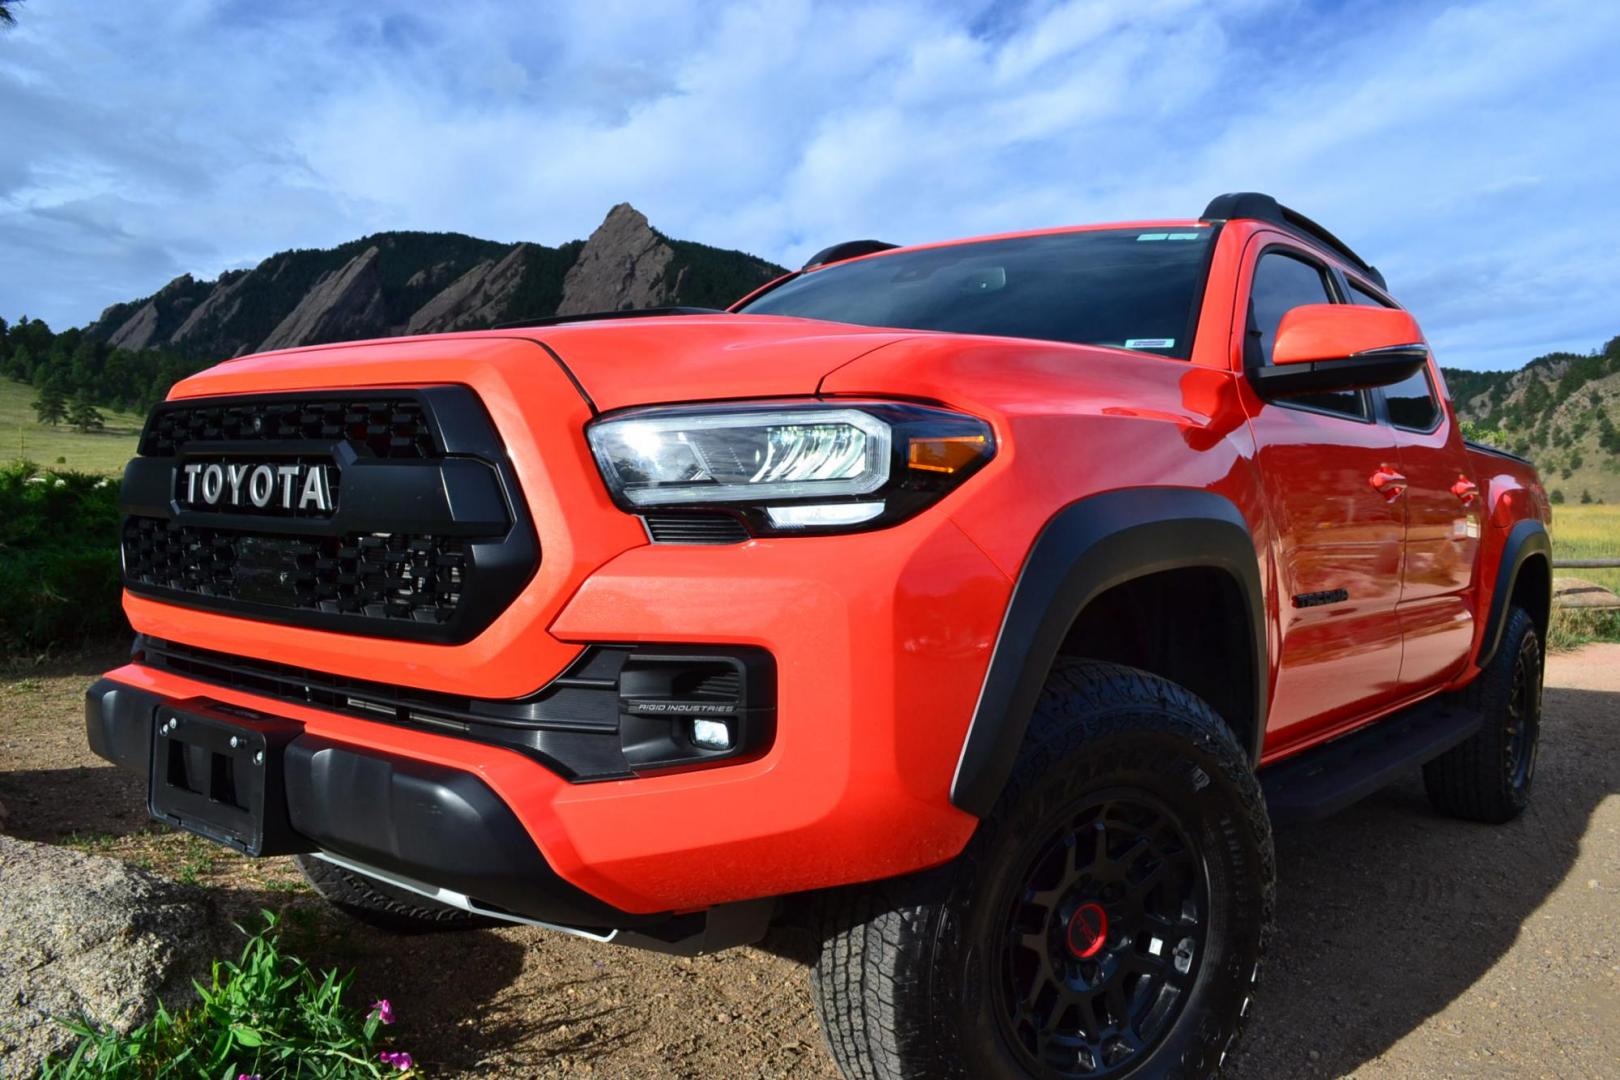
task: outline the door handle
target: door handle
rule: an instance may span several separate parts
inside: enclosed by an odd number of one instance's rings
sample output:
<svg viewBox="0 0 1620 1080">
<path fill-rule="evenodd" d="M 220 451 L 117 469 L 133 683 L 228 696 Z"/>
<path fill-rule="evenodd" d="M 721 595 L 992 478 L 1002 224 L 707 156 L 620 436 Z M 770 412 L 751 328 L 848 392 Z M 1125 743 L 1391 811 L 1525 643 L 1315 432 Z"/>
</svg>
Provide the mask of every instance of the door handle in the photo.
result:
<svg viewBox="0 0 1620 1080">
<path fill-rule="evenodd" d="M 1385 497 L 1386 501 L 1393 501 L 1405 492 L 1407 485 L 1407 480 L 1404 475 L 1388 467 L 1384 466 L 1379 468 L 1369 479 L 1370 485 L 1377 491 Z"/>
<path fill-rule="evenodd" d="M 1464 506 L 1470 506 L 1478 496 L 1478 486 L 1467 478 L 1460 475 L 1456 483 L 1451 486 L 1450 491 L 1461 500 Z"/>
</svg>

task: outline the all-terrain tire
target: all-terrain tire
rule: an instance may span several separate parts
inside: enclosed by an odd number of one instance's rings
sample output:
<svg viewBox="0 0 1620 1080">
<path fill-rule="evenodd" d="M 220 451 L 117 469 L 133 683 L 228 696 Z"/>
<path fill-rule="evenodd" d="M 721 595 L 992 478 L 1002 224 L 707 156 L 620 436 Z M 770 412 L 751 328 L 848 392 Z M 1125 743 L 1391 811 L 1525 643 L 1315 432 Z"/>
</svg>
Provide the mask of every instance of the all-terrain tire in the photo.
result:
<svg viewBox="0 0 1620 1080">
<path fill-rule="evenodd" d="M 1506 823 L 1521 815 L 1529 801 L 1538 752 L 1543 674 L 1543 649 L 1534 619 L 1524 609 L 1511 608 L 1500 644 L 1486 669 L 1460 693 L 1465 706 L 1484 715 L 1484 725 L 1476 735 L 1423 767 L 1425 786 L 1432 805 L 1441 813 L 1456 818 L 1494 824 Z"/>
<path fill-rule="evenodd" d="M 1274 860 L 1270 824 L 1254 771 L 1232 733 L 1202 700 L 1167 680 L 1118 665 L 1060 660 L 1045 686 L 1009 784 L 962 854 L 947 865 L 918 875 L 830 892 L 823 899 L 820 953 L 811 973 L 815 1003 L 833 1058 L 849 1080 L 1021 1080 L 1030 1076 L 1094 1076 L 1198 1080 L 1215 1075 L 1238 1034 L 1251 1000 L 1274 904 Z M 1162 1002 L 1171 980 L 1185 983 L 1149 1040 L 1101 1070 L 1082 1066 L 1089 1050 L 1076 1044 L 1073 1068 L 1052 1069 L 1049 1059 L 1054 1042 L 1031 1029 L 1024 1001 L 1068 1000 L 1047 973 L 1060 971 L 1092 988 L 1076 1031 L 1091 1023 L 1103 1051 L 1114 1015 L 1106 972 L 1130 971 L 1126 1015 L 1139 997 Z M 1205 901 L 1194 942 L 1184 921 L 1188 877 Z M 1175 963 L 1163 984 L 1139 981 L 1138 964 Z M 1115 893 L 1139 883 L 1148 898 L 1135 900 L 1136 926 Z M 1156 809 L 1164 812 L 1161 826 L 1143 824 Z M 1178 914 L 1163 923 L 1166 900 Z"/>
<path fill-rule="evenodd" d="M 495 925 L 494 921 L 432 900 L 419 894 L 364 876 L 312 855 L 298 855 L 293 857 L 304 877 L 322 898 L 351 917 L 372 926 L 394 933 L 418 933 L 482 928 Z"/>
</svg>

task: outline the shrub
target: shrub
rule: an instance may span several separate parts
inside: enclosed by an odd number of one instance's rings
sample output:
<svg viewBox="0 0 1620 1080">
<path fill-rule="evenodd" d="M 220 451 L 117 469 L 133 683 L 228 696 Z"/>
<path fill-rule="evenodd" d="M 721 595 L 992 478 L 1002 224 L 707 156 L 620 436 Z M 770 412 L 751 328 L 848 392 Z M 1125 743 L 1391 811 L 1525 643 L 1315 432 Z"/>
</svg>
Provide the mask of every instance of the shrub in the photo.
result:
<svg viewBox="0 0 1620 1080">
<path fill-rule="evenodd" d="M 265 928 L 249 938 L 238 962 L 215 961 L 210 986 L 196 985 L 200 1000 L 178 1014 L 160 1007 L 153 1020 L 123 1036 L 71 1021 L 65 1025 L 83 1040 L 69 1058 L 46 1063 L 39 1080 L 81 1080 L 92 1077 L 136 1078 L 171 1077 L 204 1080 L 239 1077 L 332 1080 L 409 1076 L 414 1064 L 406 1052 L 378 1051 L 379 1026 L 394 1022 L 392 1007 L 386 1000 L 375 1002 L 364 1015 L 342 1000 L 353 976 L 330 971 L 318 976 L 300 959 L 281 952 L 274 915 L 264 912 Z"/>
<path fill-rule="evenodd" d="M 74 646 L 127 629 L 120 606 L 117 482 L 103 477 L 64 471 L 41 472 L 27 462 L 0 467 L 0 646 L 6 653 L 43 651 L 54 646 Z"/>
<path fill-rule="evenodd" d="M 1620 611 L 1586 608 L 1565 607 L 1554 605 L 1548 636 L 1549 651 L 1565 651 L 1593 642 L 1620 642 Z"/>
</svg>

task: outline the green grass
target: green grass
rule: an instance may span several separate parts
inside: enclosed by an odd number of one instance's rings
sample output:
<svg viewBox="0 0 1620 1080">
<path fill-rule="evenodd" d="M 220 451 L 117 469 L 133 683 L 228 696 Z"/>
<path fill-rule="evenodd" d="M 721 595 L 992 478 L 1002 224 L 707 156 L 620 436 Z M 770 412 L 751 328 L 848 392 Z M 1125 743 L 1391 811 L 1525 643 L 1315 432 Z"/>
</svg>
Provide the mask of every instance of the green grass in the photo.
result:
<svg viewBox="0 0 1620 1080">
<path fill-rule="evenodd" d="M 1605 505 L 1575 506 L 1554 507 L 1552 534 L 1555 562 L 1561 559 L 1587 559 L 1620 558 L 1620 506 Z M 1549 646 L 1555 650 L 1571 648 L 1594 641 L 1620 641 L 1620 611 L 1597 611 L 1586 609 L 1557 609 L 1549 633 Z M 1620 569 L 1554 569 L 1555 576 L 1579 577 L 1620 593 Z"/>
<path fill-rule="evenodd" d="M 1555 559 L 1620 559 L 1620 506 L 1601 505 L 1581 506 L 1566 506 L 1554 507 L 1551 531 Z M 1556 575 L 1582 577 L 1620 593 L 1620 568 L 1610 569 L 1579 569 L 1555 570 Z"/>
<path fill-rule="evenodd" d="M 143 419 L 138 415 L 100 408 L 108 426 L 103 432 L 82 433 L 65 424 L 55 427 L 38 424 L 31 406 L 37 395 L 35 387 L 0 377 L 0 463 L 16 460 L 31 460 L 43 466 L 113 476 L 121 474 L 126 463 L 134 454 Z"/>
</svg>

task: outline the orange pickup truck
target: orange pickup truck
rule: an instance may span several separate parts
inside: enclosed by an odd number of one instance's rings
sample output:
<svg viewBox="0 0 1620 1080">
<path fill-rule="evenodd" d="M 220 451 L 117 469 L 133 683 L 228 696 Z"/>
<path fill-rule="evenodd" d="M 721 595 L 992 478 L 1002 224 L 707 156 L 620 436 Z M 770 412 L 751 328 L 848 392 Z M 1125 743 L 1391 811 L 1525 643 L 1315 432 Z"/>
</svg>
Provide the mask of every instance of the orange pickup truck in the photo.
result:
<svg viewBox="0 0 1620 1080">
<path fill-rule="evenodd" d="M 148 778 L 152 815 L 252 855 L 295 857 L 321 894 L 357 916 L 400 928 L 526 922 L 606 941 L 691 952 L 757 941 L 777 919 L 807 920 L 823 942 L 813 981 L 833 1056 L 848 1077 L 1210 1077 L 1247 1017 L 1274 896 L 1273 824 L 1328 813 L 1418 766 L 1441 812 L 1496 823 L 1520 813 L 1532 785 L 1550 591 L 1548 501 L 1529 463 L 1464 441 L 1424 335 L 1375 270 L 1319 225 L 1261 194 L 1221 195 L 1196 219 L 1062 228 L 919 246 L 842 243 L 724 311 L 613 312 L 475 332 L 315 347 L 232 359 L 180 383 L 152 415 L 122 482 L 125 609 L 139 635 L 132 658 L 89 690 L 86 725 L 97 753 Z"/>
</svg>

